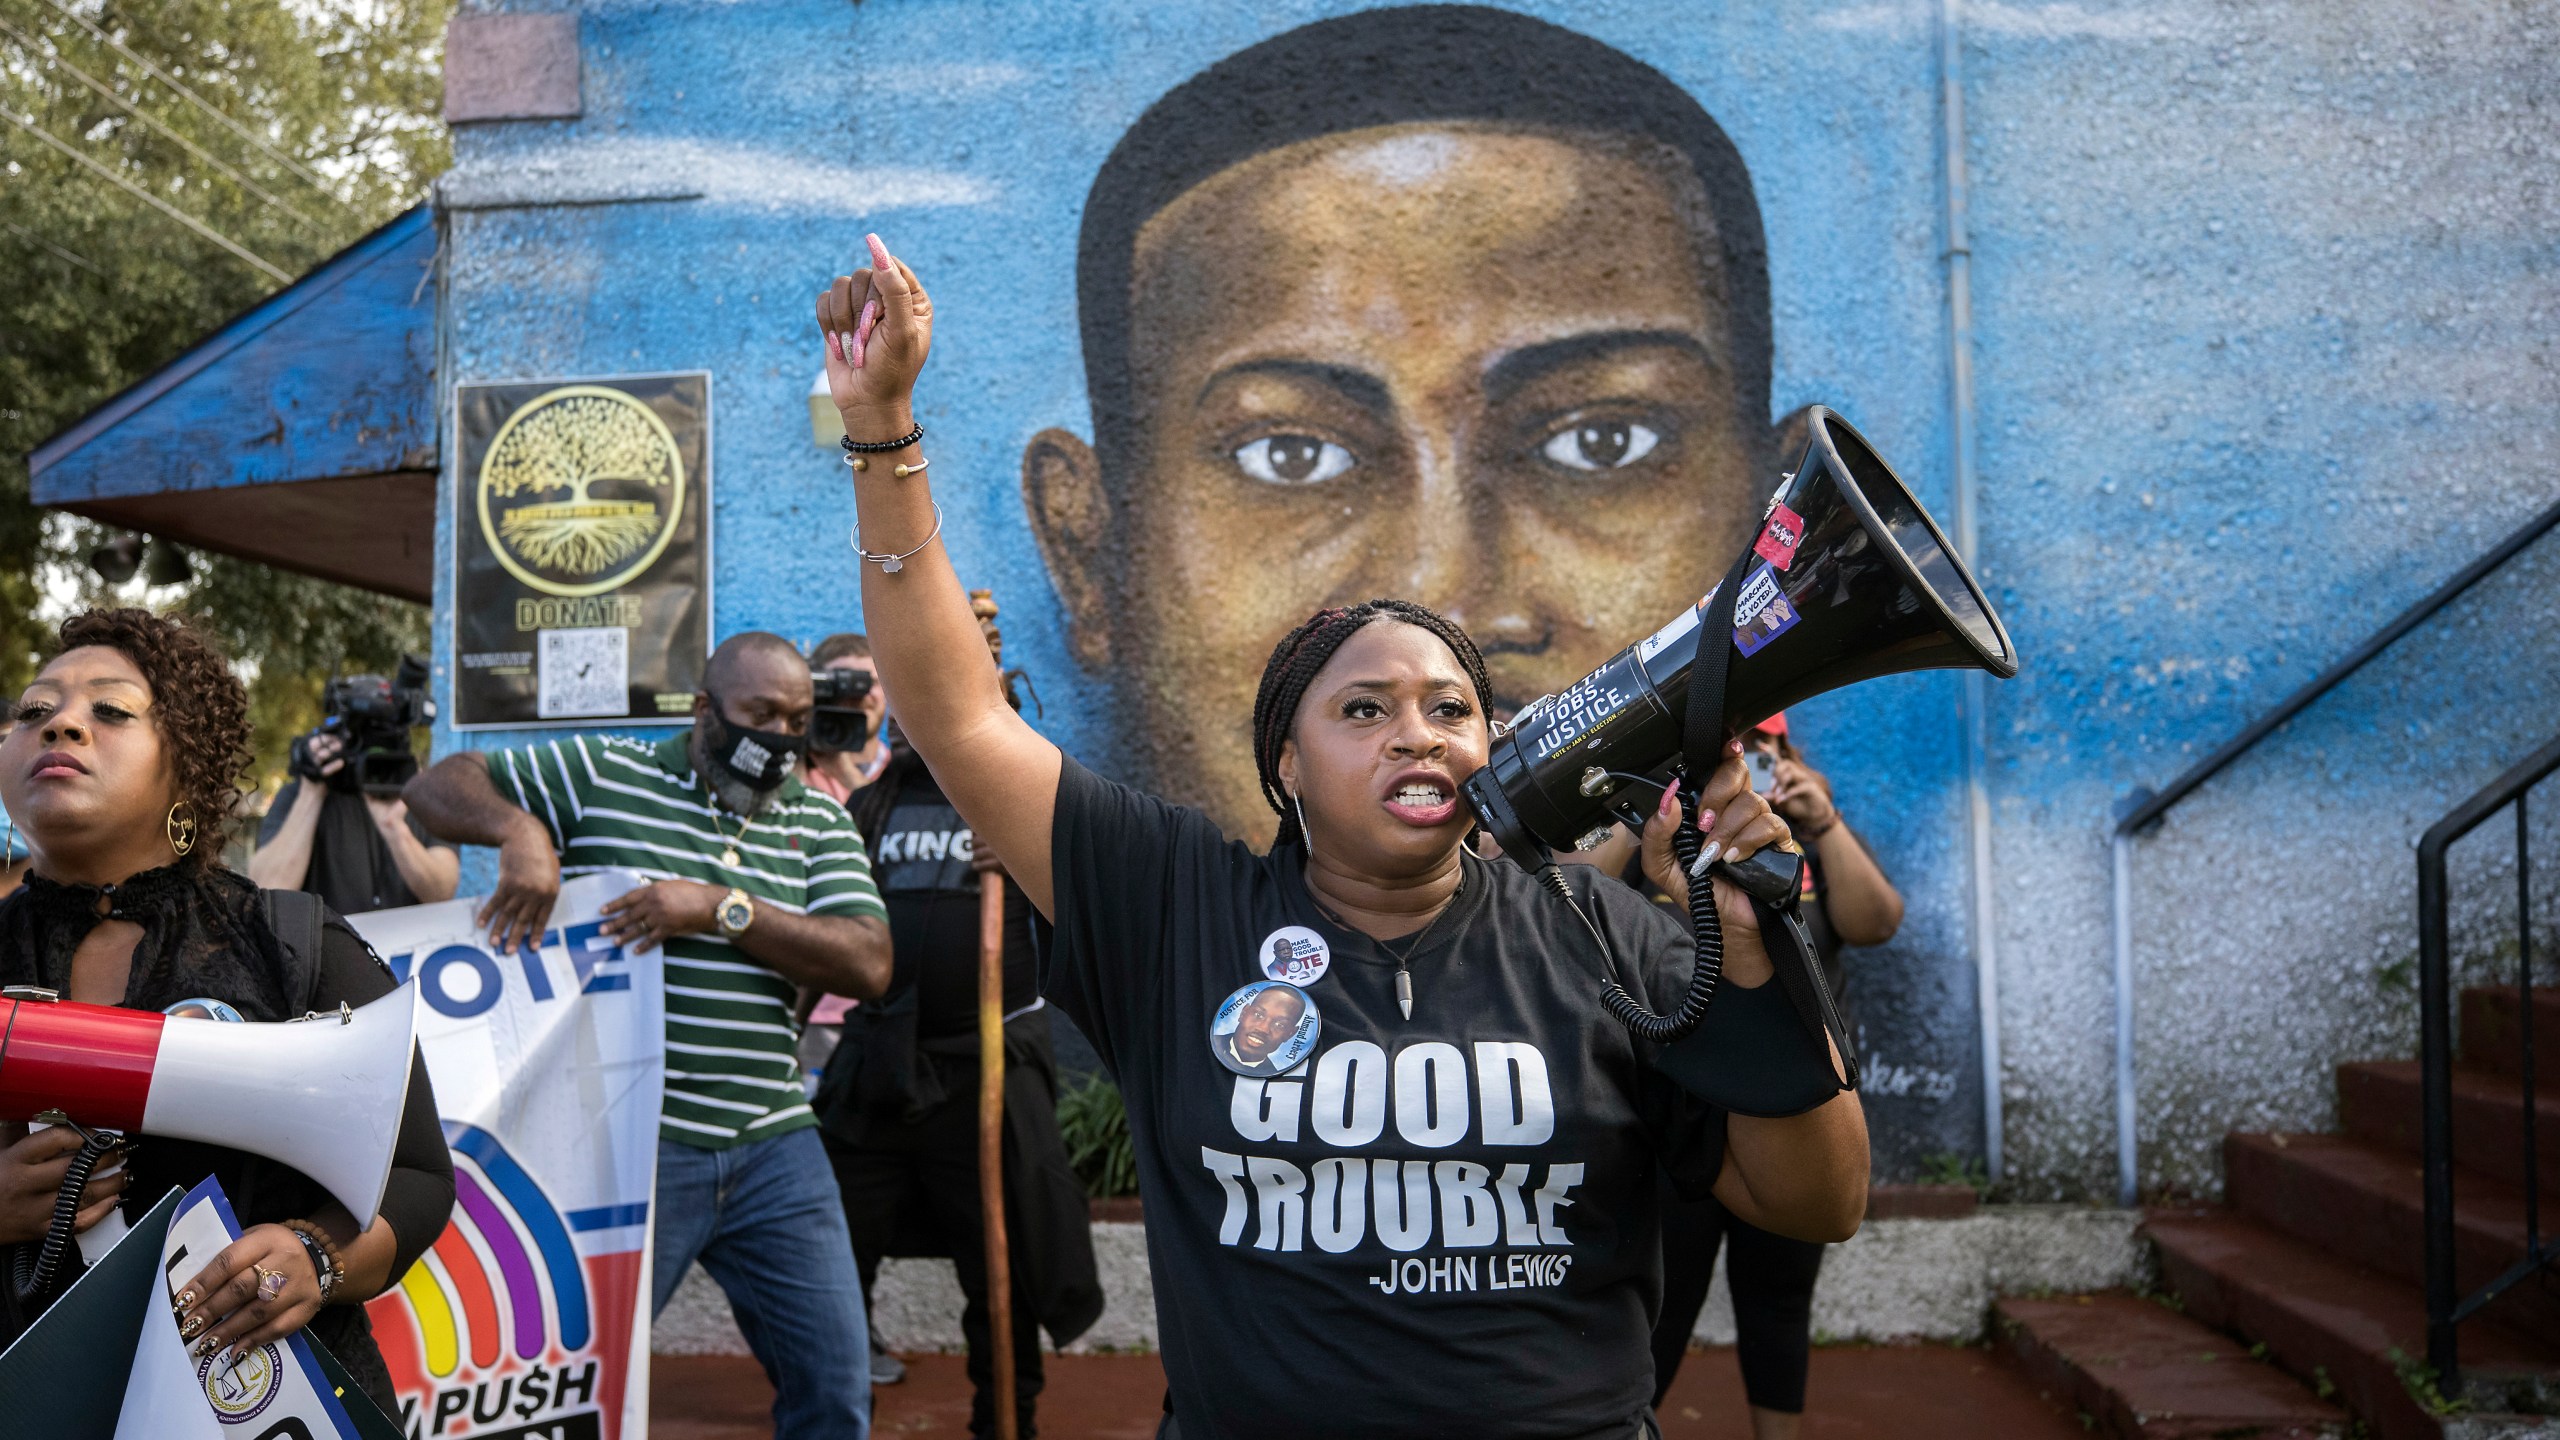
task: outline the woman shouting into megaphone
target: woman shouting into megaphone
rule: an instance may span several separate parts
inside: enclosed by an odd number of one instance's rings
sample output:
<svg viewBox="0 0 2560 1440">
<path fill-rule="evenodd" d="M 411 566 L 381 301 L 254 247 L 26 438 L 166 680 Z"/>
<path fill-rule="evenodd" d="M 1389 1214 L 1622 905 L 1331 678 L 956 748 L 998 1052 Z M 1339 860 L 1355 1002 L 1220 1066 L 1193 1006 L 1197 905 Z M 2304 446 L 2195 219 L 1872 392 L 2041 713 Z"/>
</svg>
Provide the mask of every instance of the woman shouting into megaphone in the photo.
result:
<svg viewBox="0 0 2560 1440">
<path fill-rule="evenodd" d="M 1227 840 L 1202 816 L 1110 782 L 1064 756 L 1008 707 L 949 559 L 910 394 L 928 353 L 934 314 L 915 273 L 871 238 L 871 262 L 817 298 L 828 382 L 847 429 L 864 618 L 902 728 L 970 827 L 993 844 L 1044 919 L 1043 991 L 1088 1034 L 1122 1086 L 1137 1151 L 1174 1436 L 1638 1436 L 1653 1433 L 1648 1329 L 1660 1295 L 1657 1169 L 1766 1229 L 1810 1240 L 1845 1240 L 1863 1217 L 1868 1142 L 1853 1093 L 1784 1120 L 1720 1115 L 1685 1094 L 1601 1004 L 1593 935 L 1524 873 L 1476 858 L 1460 789 L 1490 745 L 1485 666 L 1465 631 L 1420 604 L 1390 599 L 1322 609 L 1279 642 L 1251 715 L 1200 714 L 1197 733 L 1250 743 L 1280 834 L 1267 853 Z M 1577 868 L 1576 891 L 1637 997 L 1659 1007 L 1685 987 L 1692 946 L 1682 926 L 1629 889 Z M 1738 752 L 1726 754 L 1695 796 L 1709 843 L 1736 857 L 1793 841 L 1749 784 Z M 1747 902 L 1722 905 L 1726 983 L 1750 990 L 1772 976 Z M 1687 878 L 1669 856 L 1678 811 L 1667 804 L 1644 835 L 1648 873 L 1676 896 Z"/>
<path fill-rule="evenodd" d="M 249 754 L 248 696 L 211 641 L 193 627 L 137 609 L 83 611 L 62 623 L 57 652 L 13 704 L 14 726 L 0 743 L 0 802 L 34 852 L 25 886 L 0 903 L 0 985 L 38 987 L 70 1002 L 269 1022 L 368 1002 L 393 991 L 392 975 L 339 918 L 322 912 L 317 956 L 278 934 L 256 886 L 219 862 Z M 148 1136 L 89 1180 L 73 1226 L 86 1232 L 118 1204 L 135 1220 L 170 1190 L 217 1177 L 245 1232 L 192 1276 L 180 1274 L 174 1323 L 200 1359 L 245 1352 L 309 1327 L 385 1411 L 398 1413 L 391 1382 L 360 1305 L 394 1281 L 443 1230 L 456 1190 L 424 1067 L 414 1056 L 391 1169 L 374 1222 L 363 1227 L 316 1182 L 282 1161 L 207 1144 Z M 44 1243 L 80 1133 L 67 1124 L 33 1134 L 0 1124 L 0 1344 L 17 1336 L 78 1272 L 55 1239 L 56 1272 L 23 1262 Z M 242 1073 L 237 1104 L 255 1112 L 260 1076 Z M 279 1135 L 277 1140 L 326 1145 L 332 1136 Z"/>
</svg>

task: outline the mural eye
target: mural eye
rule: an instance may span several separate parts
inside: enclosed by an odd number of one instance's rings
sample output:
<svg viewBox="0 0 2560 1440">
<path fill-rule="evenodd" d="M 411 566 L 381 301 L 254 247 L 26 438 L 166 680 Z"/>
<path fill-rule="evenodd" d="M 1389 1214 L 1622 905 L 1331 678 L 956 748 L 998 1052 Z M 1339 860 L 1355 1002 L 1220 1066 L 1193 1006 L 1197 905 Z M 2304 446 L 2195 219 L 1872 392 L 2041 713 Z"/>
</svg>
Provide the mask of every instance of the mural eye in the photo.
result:
<svg viewBox="0 0 2560 1440">
<path fill-rule="evenodd" d="M 1585 423 L 1557 431 L 1540 446 L 1540 453 L 1551 462 L 1578 471 L 1596 471 L 1622 468 L 1637 462 L 1653 451 L 1661 439 L 1658 431 L 1637 422 L 1604 420 Z"/>
<path fill-rule="evenodd" d="M 1306 434 L 1282 434 L 1256 438 L 1232 452 L 1233 461 L 1251 478 L 1264 483 L 1286 485 L 1313 485 L 1335 478 L 1354 467 L 1355 459 L 1344 447 Z"/>
</svg>

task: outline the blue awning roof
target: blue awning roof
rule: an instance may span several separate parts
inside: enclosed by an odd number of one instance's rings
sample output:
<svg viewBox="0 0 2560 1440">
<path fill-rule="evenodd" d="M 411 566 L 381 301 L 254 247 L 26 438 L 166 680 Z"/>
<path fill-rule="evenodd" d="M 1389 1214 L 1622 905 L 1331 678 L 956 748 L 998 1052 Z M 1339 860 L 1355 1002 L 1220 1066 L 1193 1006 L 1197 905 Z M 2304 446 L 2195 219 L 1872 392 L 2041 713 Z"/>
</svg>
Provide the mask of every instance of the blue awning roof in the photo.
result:
<svg viewBox="0 0 2560 1440">
<path fill-rule="evenodd" d="M 29 459 L 34 502 L 190 544 L 424 603 L 431 597 L 438 433 L 434 385 L 437 227 L 432 209 L 422 204 L 366 236 L 40 446 Z"/>
</svg>

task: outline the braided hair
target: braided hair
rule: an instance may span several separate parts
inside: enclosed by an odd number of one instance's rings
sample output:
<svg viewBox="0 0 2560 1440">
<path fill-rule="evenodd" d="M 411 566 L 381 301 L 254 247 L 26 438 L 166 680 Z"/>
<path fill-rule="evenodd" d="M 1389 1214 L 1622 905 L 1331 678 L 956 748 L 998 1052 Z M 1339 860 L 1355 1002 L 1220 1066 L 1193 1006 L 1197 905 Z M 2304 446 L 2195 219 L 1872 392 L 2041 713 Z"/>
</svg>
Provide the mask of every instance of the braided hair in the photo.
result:
<svg viewBox="0 0 2560 1440">
<path fill-rule="evenodd" d="M 1424 629 L 1443 641 L 1469 677 L 1480 710 L 1489 715 L 1492 706 L 1489 676 L 1477 646 L 1458 625 L 1423 605 L 1399 599 L 1377 598 L 1350 607 L 1324 607 L 1294 629 L 1274 648 L 1260 681 L 1253 713 L 1253 750 L 1262 794 L 1282 821 L 1274 846 L 1306 843 L 1297 808 L 1279 778 L 1281 748 L 1290 737 L 1300 704 L 1311 681 L 1353 634 L 1375 620 L 1394 620 Z"/>
</svg>

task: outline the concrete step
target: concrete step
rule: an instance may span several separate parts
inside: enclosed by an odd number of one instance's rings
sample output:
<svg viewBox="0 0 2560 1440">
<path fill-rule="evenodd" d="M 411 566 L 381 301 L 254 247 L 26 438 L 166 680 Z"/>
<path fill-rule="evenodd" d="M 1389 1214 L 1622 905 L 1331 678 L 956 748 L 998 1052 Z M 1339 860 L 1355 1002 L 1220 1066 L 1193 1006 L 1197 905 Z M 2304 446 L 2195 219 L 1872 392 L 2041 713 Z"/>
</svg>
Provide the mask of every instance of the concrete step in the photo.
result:
<svg viewBox="0 0 2560 1440">
<path fill-rule="evenodd" d="M 2511 1077 L 2521 1077 L 2523 1007 L 2519 986 L 2465 988 L 2461 995 L 2459 1048 L 2464 1064 Z M 2560 987 L 2536 985 L 2532 1005 L 2537 1078 L 2544 1086 L 2560 1080 Z"/>
<path fill-rule="evenodd" d="M 2081 1414 L 2095 1432 L 2121 1440 L 2211 1440 L 2228 1436 L 2262 1437 L 2266 1440 L 2344 1440 L 2351 1422 L 2343 1411 L 2234 1341 L 2159 1302 L 2118 1291 L 2074 1296 L 1996 1301 L 1995 1334 L 2032 1382 Z"/>
<path fill-rule="evenodd" d="M 2144 1228 L 2160 1258 L 2163 1282 L 2190 1318 L 2264 1345 L 2269 1358 L 2363 1420 L 2379 1440 L 2442 1440 L 2446 1437 L 2531 1432 L 2549 1423 L 2537 1417 L 2476 1413 L 2441 1416 L 2424 1399 L 2424 1309 L 2418 1286 L 2346 1263 L 2331 1252 L 2220 1207 L 2182 1207 L 2148 1212 Z M 2560 1371 L 2560 1347 L 2549 1338 L 2526 1337 L 2490 1321 L 2476 1319 L 2461 1328 L 2461 1357 L 2467 1376 L 2477 1371 L 2486 1393 L 2506 1388 L 2490 1382 L 2517 1379 L 2529 1390 L 2535 1378 Z"/>
<path fill-rule="evenodd" d="M 2457 1065 L 2450 1074 L 2455 1165 L 2513 1185 L 2523 1183 L 2523 1097 L 2517 1078 Z M 2339 1111 L 2346 1132 L 2414 1159 L 2421 1154 L 2420 1065 L 2414 1060 L 2346 1063 L 2338 1068 Z M 2560 1088 L 2545 1086 L 2536 1093 L 2538 1169 L 2546 1194 L 2560 1195 L 2560 1126 Z"/>
<path fill-rule="evenodd" d="M 2226 1197 L 2237 1211 L 2351 1262 L 2413 1284 L 2423 1284 L 2423 1204 L 2420 1168 L 2412 1157 L 2352 1137 L 2320 1134 L 2233 1134 L 2225 1140 Z M 2525 1207 L 2519 1189 L 2473 1172 L 2456 1170 L 2455 1241 L 2457 1285 L 2463 1294 L 2503 1273 L 2526 1254 Z M 2528 1333 L 2560 1335 L 2560 1282 L 2544 1284 L 2529 1280 L 2510 1288 L 2482 1313 Z M 2560 1223 L 2560 1204 L 2545 1203 L 2546 1220 Z"/>
</svg>

